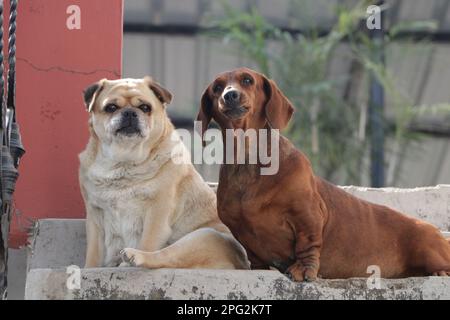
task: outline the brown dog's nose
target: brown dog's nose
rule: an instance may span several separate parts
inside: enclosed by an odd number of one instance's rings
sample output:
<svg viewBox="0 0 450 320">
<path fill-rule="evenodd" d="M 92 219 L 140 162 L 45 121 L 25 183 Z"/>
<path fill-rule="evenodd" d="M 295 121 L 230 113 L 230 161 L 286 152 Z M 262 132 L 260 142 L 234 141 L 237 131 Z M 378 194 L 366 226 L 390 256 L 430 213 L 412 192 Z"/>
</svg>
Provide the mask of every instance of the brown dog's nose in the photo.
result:
<svg viewBox="0 0 450 320">
<path fill-rule="evenodd" d="M 239 91 L 235 90 L 230 90 L 223 96 L 224 100 L 227 104 L 231 104 L 232 105 L 237 103 L 238 101 L 239 103 L 240 95 Z"/>
</svg>

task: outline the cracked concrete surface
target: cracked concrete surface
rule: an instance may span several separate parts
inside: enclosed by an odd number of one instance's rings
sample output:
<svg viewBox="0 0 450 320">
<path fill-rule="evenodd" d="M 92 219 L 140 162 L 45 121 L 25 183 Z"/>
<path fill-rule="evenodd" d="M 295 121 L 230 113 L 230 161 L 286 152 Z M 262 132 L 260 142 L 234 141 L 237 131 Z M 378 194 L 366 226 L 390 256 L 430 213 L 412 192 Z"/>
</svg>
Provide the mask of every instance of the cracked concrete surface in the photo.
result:
<svg viewBox="0 0 450 320">
<path fill-rule="evenodd" d="M 380 286 L 376 288 L 369 287 L 366 279 L 356 278 L 344 280 L 320 280 L 310 283 L 295 283 L 291 281 L 277 271 L 206 270 L 170 269 L 147 270 L 136 268 L 99 268 L 95 269 L 82 269 L 80 275 L 80 287 L 69 290 L 66 285 L 68 275 L 65 269 L 35 269 L 30 271 L 28 275 L 25 299 L 135 299 L 139 300 L 156 299 L 187 299 L 196 300 L 225 299 L 236 300 L 245 299 L 294 300 L 365 299 L 371 300 L 386 299 L 414 300 L 419 299 L 450 299 L 450 278 L 436 277 L 413 278 L 389 280 L 380 279 Z"/>
<path fill-rule="evenodd" d="M 80 75 L 92 75 L 100 72 L 103 73 L 109 73 L 113 76 L 117 78 L 121 77 L 120 76 L 120 72 L 118 71 L 103 69 L 98 69 L 87 71 L 75 70 L 66 68 L 59 66 L 54 66 L 43 68 L 45 67 L 40 67 L 31 62 L 30 60 L 23 58 L 19 57 L 15 60 L 23 62 L 30 66 L 32 68 L 37 71 L 44 72 L 49 72 L 56 71 Z"/>
</svg>

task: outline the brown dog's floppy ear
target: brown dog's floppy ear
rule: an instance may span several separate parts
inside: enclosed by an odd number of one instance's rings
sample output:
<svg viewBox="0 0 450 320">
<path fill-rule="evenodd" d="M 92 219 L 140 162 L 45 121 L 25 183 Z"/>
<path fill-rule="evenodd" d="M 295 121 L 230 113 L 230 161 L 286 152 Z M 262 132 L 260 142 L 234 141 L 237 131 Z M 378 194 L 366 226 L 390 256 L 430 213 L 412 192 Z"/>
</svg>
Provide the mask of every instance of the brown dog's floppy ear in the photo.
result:
<svg viewBox="0 0 450 320">
<path fill-rule="evenodd" d="M 208 89 L 207 87 L 202 96 L 200 105 L 200 109 L 197 117 L 197 121 L 200 121 L 202 126 L 200 134 L 203 141 L 204 132 L 205 133 L 212 118 L 212 103 L 211 99 L 209 95 Z"/>
<path fill-rule="evenodd" d="M 288 99 L 281 91 L 273 80 L 268 79 L 263 75 L 264 85 L 264 90 L 266 94 L 267 100 L 265 107 L 266 118 L 270 126 L 274 129 L 278 129 L 282 130 L 286 127 L 294 112 L 294 108 L 291 103 Z"/>
<path fill-rule="evenodd" d="M 171 103 L 173 97 L 171 93 L 166 89 L 158 83 L 154 81 L 151 77 L 147 76 L 143 79 L 148 83 L 150 89 L 151 89 L 159 100 L 160 100 L 163 105 L 166 104 L 170 104 L 170 101 Z"/>
<path fill-rule="evenodd" d="M 83 92 L 84 101 L 88 112 L 91 112 L 95 103 L 95 101 L 98 95 L 103 88 L 103 84 L 106 79 L 103 79 L 87 87 Z"/>
</svg>

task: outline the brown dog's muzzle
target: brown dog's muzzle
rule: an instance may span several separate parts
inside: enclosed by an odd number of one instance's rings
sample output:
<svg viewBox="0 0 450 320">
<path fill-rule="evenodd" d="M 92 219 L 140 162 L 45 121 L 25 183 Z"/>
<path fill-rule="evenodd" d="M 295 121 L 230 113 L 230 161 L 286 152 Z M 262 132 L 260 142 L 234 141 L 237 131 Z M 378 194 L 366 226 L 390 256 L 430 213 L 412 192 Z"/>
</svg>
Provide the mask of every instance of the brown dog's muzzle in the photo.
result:
<svg viewBox="0 0 450 320">
<path fill-rule="evenodd" d="M 235 106 L 240 103 L 240 97 L 241 95 L 239 91 L 234 89 L 233 89 L 226 91 L 226 92 L 223 96 L 224 101 L 226 104 L 227 105 L 232 107 Z"/>
<path fill-rule="evenodd" d="M 248 111 L 248 107 L 247 107 L 242 103 L 243 93 L 236 89 L 231 87 L 227 87 L 224 91 L 219 100 L 219 110 L 226 116 L 231 119 L 238 119 L 245 115 Z"/>
</svg>

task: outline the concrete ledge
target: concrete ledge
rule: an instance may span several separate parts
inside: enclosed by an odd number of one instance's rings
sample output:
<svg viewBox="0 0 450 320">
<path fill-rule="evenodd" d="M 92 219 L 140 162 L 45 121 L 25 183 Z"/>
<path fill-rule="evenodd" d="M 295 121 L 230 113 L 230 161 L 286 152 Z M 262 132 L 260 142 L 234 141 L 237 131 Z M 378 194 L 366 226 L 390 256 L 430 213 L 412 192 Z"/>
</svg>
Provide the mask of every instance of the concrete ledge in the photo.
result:
<svg viewBox="0 0 450 320">
<path fill-rule="evenodd" d="M 426 221 L 433 224 L 441 230 L 446 231 L 450 231 L 450 185 L 440 185 L 433 187 L 428 187 L 407 189 L 395 188 L 368 188 L 351 186 L 341 187 L 346 191 L 358 197 L 371 202 L 387 206 L 409 215 Z"/>
<path fill-rule="evenodd" d="M 29 253 L 28 258 L 28 269 L 43 268 L 53 268 L 64 267 L 70 265 L 84 266 L 86 246 L 85 219 L 44 219 L 39 221 L 36 231 L 36 235 L 32 242 L 32 248 Z M 450 232 L 443 232 L 444 236 L 450 239 Z"/>
<path fill-rule="evenodd" d="M 84 219 L 45 219 L 39 221 L 35 232 L 35 236 L 32 240 L 32 248 L 29 260 L 29 269 L 38 268 L 55 268 L 74 264 L 80 266 L 84 265 L 86 241 L 85 224 Z M 379 189 L 356 187 L 341 187 L 346 191 L 359 197 L 375 203 L 386 205 L 405 213 L 432 223 L 445 232 L 446 236 L 450 237 L 450 192 L 450 185 L 441 185 L 434 187 L 407 189 L 384 188 Z"/>
<path fill-rule="evenodd" d="M 86 240 L 85 219 L 43 219 L 38 221 L 35 227 L 33 239 L 30 239 L 31 245 L 31 249 L 28 256 L 28 269 L 43 268 L 51 268 L 64 267 L 70 265 L 84 266 L 86 247 Z"/>
<path fill-rule="evenodd" d="M 67 290 L 66 283 L 69 276 L 64 269 L 34 269 L 29 272 L 27 281 L 25 299 L 189 299 L 206 299 L 210 300 L 219 299 L 237 300 L 242 299 L 296 300 L 319 299 L 370 299 L 450 299 L 450 278 L 436 277 L 398 279 L 392 280 L 380 279 L 380 289 L 368 289 L 367 280 L 358 278 L 343 280 L 321 280 L 311 283 L 294 283 L 276 271 L 246 271 L 170 269 L 146 270 L 135 268 L 103 268 L 99 269 L 81 269 L 81 289 Z"/>
<path fill-rule="evenodd" d="M 347 192 L 360 198 L 378 204 L 388 206 L 401 212 L 426 221 L 433 224 L 441 230 L 446 231 L 450 231 L 450 185 L 443 184 L 431 187 L 409 188 L 373 188 L 353 186 L 338 186 Z M 208 183 L 215 190 L 217 190 L 217 183 Z"/>
<path fill-rule="evenodd" d="M 431 277 L 388 280 L 381 279 L 381 289 L 369 289 L 365 279 L 333 280 L 322 280 L 312 283 L 293 283 L 277 271 L 176 270 L 172 269 L 146 270 L 135 268 L 114 268 L 80 269 L 81 289 L 71 291 L 65 286 L 69 276 L 64 267 L 70 265 L 83 266 L 86 246 L 85 220 L 46 219 L 40 220 L 35 230 L 28 262 L 29 271 L 26 284 L 26 299 L 450 299 L 450 278 Z M 423 219 L 439 227 L 450 238 L 450 185 L 442 185 L 435 187 L 410 189 L 342 187 L 346 191 L 369 201 L 389 206 L 407 214 Z"/>
</svg>

